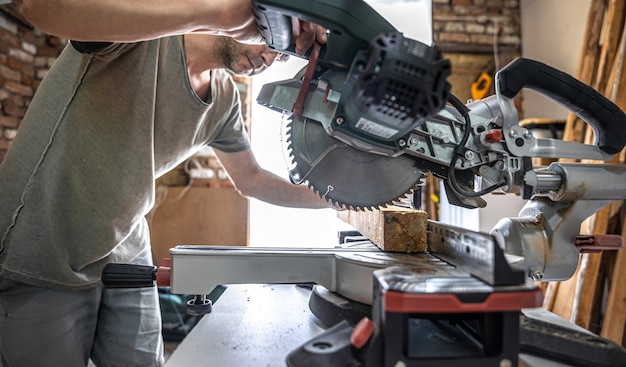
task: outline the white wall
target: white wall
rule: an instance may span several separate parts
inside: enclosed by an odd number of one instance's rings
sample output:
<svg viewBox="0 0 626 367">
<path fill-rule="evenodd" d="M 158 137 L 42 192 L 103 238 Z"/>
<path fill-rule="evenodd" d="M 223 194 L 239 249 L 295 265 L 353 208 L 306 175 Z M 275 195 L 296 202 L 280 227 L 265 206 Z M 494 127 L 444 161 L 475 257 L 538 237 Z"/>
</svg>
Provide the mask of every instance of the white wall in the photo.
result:
<svg viewBox="0 0 626 367">
<path fill-rule="evenodd" d="M 588 12 L 592 0 L 520 0 L 522 28 L 522 56 L 542 62 L 576 77 L 577 68 L 585 30 Z M 531 91 L 524 92 L 524 108 L 526 117 L 538 117 L 562 119 L 567 118 L 567 110 L 546 98 Z"/>
</svg>

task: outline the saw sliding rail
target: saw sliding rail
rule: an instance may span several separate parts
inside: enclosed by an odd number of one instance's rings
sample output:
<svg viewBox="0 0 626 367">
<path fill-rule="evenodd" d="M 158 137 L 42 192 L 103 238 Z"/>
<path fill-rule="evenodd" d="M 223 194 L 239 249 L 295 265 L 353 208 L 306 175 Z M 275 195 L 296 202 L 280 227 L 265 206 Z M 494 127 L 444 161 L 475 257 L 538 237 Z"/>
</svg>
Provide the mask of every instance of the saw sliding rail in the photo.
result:
<svg viewBox="0 0 626 367">
<path fill-rule="evenodd" d="M 331 249 L 310 249 L 191 246 L 177 246 L 171 250 L 171 292 L 198 295 L 210 293 L 216 286 L 232 284 L 250 284 L 315 283 L 346 298 L 371 306 L 372 334 L 366 336 L 367 343 L 354 347 L 351 337 L 357 328 L 346 321 L 342 321 L 289 354 L 287 362 L 288 367 L 310 367 L 323 365 L 395 366 L 451 366 L 458 362 L 457 356 L 468 359 L 467 366 L 502 366 L 502 362 L 516 367 L 519 348 L 519 316 L 521 309 L 539 307 L 543 301 L 542 291 L 531 282 L 527 283 L 523 272 L 509 267 L 502 250 L 491 236 L 429 221 L 429 252 L 408 254 L 383 252 L 369 241 L 358 242 Z M 458 335 L 465 343 L 453 343 L 442 348 L 423 347 L 432 332 Z M 431 354 L 431 350 L 446 351 L 443 355 Z M 453 347 L 458 349 L 451 357 L 449 350 Z"/>
<path fill-rule="evenodd" d="M 398 265 L 416 268 L 429 268 L 436 262 L 440 270 L 453 269 L 456 277 L 479 278 L 486 286 L 495 287 L 501 286 L 526 288 L 524 272 L 510 269 L 502 251 L 498 246 L 492 236 L 442 224 L 429 220 L 429 252 L 412 254 L 383 252 L 369 241 L 333 248 L 308 248 L 304 249 L 282 248 L 228 247 L 204 246 L 178 246 L 170 250 L 171 262 L 171 282 L 172 292 L 182 294 L 207 294 L 220 284 L 262 284 L 315 283 L 360 303 L 371 304 L 373 284 L 372 271 Z"/>
</svg>

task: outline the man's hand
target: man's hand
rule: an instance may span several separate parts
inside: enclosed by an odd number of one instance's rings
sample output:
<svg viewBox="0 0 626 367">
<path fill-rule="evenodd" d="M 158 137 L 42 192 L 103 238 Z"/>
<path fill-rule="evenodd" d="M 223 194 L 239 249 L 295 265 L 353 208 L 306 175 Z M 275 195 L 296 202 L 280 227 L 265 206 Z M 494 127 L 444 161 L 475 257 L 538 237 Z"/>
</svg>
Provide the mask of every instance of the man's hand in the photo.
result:
<svg viewBox="0 0 626 367">
<path fill-rule="evenodd" d="M 327 29 L 323 27 L 310 22 L 303 21 L 294 17 L 292 17 L 293 42 L 295 43 L 295 50 L 298 55 L 303 55 L 316 43 L 323 44 L 327 43 Z"/>
<path fill-rule="evenodd" d="M 295 50 L 298 55 L 305 55 L 308 50 L 316 43 L 323 44 L 327 43 L 327 29 L 323 27 L 307 21 L 303 21 L 295 17 L 291 17 L 292 29 L 292 40 L 295 45 Z M 253 44 L 263 44 L 265 41 L 259 32 L 254 18 L 253 18 L 239 28 L 234 28 L 230 30 L 230 35 L 235 38 L 238 42 Z"/>
</svg>

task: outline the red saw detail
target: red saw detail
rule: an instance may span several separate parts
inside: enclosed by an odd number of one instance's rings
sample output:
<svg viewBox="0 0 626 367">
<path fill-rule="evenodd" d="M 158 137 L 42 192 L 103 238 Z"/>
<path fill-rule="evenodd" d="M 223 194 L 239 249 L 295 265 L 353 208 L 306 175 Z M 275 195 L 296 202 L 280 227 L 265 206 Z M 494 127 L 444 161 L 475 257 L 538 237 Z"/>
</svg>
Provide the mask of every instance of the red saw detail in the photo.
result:
<svg viewBox="0 0 626 367">
<path fill-rule="evenodd" d="M 449 313 L 472 312 L 513 311 L 518 311 L 523 308 L 529 308 L 540 307 L 543 303 L 543 293 L 539 288 L 529 291 L 509 292 L 495 293 L 488 295 L 484 302 L 472 303 L 463 303 L 458 297 L 453 294 L 410 294 L 392 291 L 388 291 L 384 292 L 384 306 L 385 310 L 390 312 L 413 313 Z"/>
<path fill-rule="evenodd" d="M 302 83 L 301 87 L 294 105 L 294 114 L 299 117 L 302 117 L 304 107 L 304 103 L 312 80 L 317 62 L 321 48 L 321 44 L 316 42 L 313 47 L 309 56 L 309 62 Z"/>
</svg>

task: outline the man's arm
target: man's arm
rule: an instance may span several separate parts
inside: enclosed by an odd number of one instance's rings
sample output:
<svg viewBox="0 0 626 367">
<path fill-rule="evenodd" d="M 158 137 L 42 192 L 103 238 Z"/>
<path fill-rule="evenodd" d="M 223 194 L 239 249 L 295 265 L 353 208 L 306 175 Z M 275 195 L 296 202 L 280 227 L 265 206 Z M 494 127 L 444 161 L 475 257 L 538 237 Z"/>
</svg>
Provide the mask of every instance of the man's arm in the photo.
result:
<svg viewBox="0 0 626 367">
<path fill-rule="evenodd" d="M 119 42 L 136 42 L 168 36 L 199 32 L 233 37 L 240 42 L 262 44 L 264 40 L 258 31 L 252 8 L 251 0 L 178 0 L 172 1 L 134 0 L 14 0 L 22 15 L 41 31 L 64 38 L 80 41 Z M 302 22 L 300 29 L 294 29 L 294 41 L 299 54 L 304 54 L 314 42 L 326 43 L 325 29 L 307 22 Z"/>
<path fill-rule="evenodd" d="M 231 153 L 215 150 L 216 155 L 222 165 L 228 173 L 233 183 L 240 194 L 246 197 L 251 197 L 276 205 L 301 208 L 334 208 L 331 204 L 322 199 L 305 185 L 295 185 L 260 167 L 250 149 L 238 152 Z"/>
<path fill-rule="evenodd" d="M 78 41 L 97 41 L 130 42 L 152 39 L 167 36 L 202 31 L 214 34 L 232 36 L 242 41 L 262 42 L 255 23 L 250 0 L 186 0 L 170 1 L 136 0 L 131 1 L 119 0 L 13 0 L 25 17 L 43 32 Z"/>
</svg>

